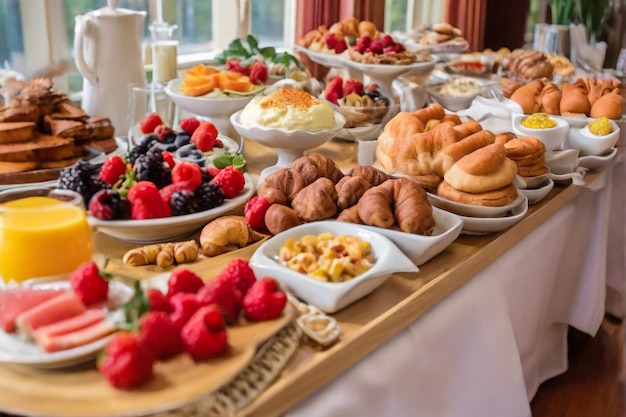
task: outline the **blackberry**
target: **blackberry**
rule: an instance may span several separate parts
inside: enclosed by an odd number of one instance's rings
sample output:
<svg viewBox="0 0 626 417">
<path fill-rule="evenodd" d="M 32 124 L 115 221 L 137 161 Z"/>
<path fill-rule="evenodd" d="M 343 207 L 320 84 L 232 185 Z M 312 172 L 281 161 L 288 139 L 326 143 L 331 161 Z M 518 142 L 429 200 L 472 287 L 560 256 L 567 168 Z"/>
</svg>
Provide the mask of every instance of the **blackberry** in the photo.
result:
<svg viewBox="0 0 626 417">
<path fill-rule="evenodd" d="M 190 191 L 185 190 L 181 190 L 173 193 L 169 200 L 169 204 L 172 210 L 172 215 L 177 216 L 195 213 L 203 210 L 200 207 L 199 202 L 196 197 L 195 193 Z"/>
<path fill-rule="evenodd" d="M 200 209 L 199 211 L 203 211 L 217 207 L 222 205 L 225 199 L 225 195 L 222 189 L 219 185 L 212 183 L 204 182 L 196 189 L 195 194 L 198 205 Z"/>
<path fill-rule="evenodd" d="M 158 136 L 153 134 L 149 134 L 143 136 L 137 141 L 135 145 L 128 154 L 128 161 L 131 163 L 135 163 L 139 156 L 145 155 L 148 151 L 154 144 L 159 143 Z"/>
<path fill-rule="evenodd" d="M 60 173 L 58 183 L 59 188 L 71 190 L 81 194 L 86 208 L 90 200 L 95 193 L 107 186 L 98 178 L 99 170 L 99 166 L 80 160 L 72 166 L 62 169 Z"/>
<path fill-rule="evenodd" d="M 162 151 L 157 152 L 152 152 L 148 154 L 138 156 L 134 165 L 136 173 L 135 177 L 137 181 L 149 181 L 155 184 L 160 189 L 172 183 L 171 170 L 163 161 Z"/>
<path fill-rule="evenodd" d="M 88 208 L 91 215 L 99 219 L 106 220 L 111 220 L 130 219 L 130 203 L 125 199 L 115 190 L 106 189 L 98 192 L 93 196 L 89 203 Z"/>
<path fill-rule="evenodd" d="M 205 169 L 201 169 L 201 173 L 202 183 L 200 184 L 208 183 L 214 178 L 209 172 L 209 171 Z"/>
</svg>

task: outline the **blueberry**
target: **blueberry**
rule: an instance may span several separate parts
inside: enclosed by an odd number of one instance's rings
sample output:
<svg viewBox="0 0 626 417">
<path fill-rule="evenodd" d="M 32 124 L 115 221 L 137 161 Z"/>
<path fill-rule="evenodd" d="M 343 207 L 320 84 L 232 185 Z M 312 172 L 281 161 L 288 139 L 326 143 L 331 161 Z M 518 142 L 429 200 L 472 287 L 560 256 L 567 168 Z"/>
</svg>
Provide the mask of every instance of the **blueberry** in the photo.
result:
<svg viewBox="0 0 626 417">
<path fill-rule="evenodd" d="M 188 148 L 182 147 L 184 148 L 180 148 L 177 153 L 180 158 L 186 158 L 190 156 L 191 154 L 191 150 Z"/>
<path fill-rule="evenodd" d="M 177 136 L 175 132 L 171 132 L 166 135 L 163 140 L 163 143 L 170 144 L 174 144 L 177 138 Z M 176 148 L 178 147 L 177 145 Z"/>
<path fill-rule="evenodd" d="M 178 148 L 180 148 L 190 143 L 190 139 L 191 139 L 190 135 L 184 132 L 180 132 L 176 137 L 174 142 Z"/>
<path fill-rule="evenodd" d="M 140 137 L 136 140 L 135 141 L 135 145 L 138 146 L 142 146 L 146 145 L 152 141 L 159 141 L 159 137 L 155 134 L 149 133 L 150 134 L 145 134 Z"/>
</svg>

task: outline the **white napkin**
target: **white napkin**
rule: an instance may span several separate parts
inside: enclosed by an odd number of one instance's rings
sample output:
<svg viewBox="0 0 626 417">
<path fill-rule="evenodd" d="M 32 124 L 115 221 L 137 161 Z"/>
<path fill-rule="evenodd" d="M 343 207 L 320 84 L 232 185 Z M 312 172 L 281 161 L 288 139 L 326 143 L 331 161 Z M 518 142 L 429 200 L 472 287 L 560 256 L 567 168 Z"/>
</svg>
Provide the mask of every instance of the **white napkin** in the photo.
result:
<svg viewBox="0 0 626 417">
<path fill-rule="evenodd" d="M 602 70 L 607 48 L 606 42 L 600 42 L 592 44 L 588 43 L 586 26 L 581 24 L 570 24 L 570 46 L 571 44 L 570 58 L 571 62 L 576 66 L 580 67 L 589 72 L 601 72 Z"/>
</svg>

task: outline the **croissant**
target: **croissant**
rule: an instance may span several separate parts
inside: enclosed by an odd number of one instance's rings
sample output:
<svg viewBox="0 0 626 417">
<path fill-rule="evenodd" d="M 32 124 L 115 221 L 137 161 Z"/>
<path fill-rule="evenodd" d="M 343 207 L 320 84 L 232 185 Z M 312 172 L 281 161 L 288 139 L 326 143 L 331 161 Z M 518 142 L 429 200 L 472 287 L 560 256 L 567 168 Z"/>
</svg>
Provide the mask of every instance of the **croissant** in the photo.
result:
<svg viewBox="0 0 626 417">
<path fill-rule="evenodd" d="M 560 115 L 560 103 L 562 96 L 560 89 L 554 83 L 550 82 L 545 84 L 542 90 L 540 97 L 540 103 L 541 111 L 548 114 L 556 115 Z"/>
<path fill-rule="evenodd" d="M 267 228 L 271 233 L 275 235 L 292 227 L 302 224 L 302 220 L 298 216 L 294 209 L 285 205 L 273 204 L 268 209 L 265 214 L 264 220 Z"/>
<path fill-rule="evenodd" d="M 297 192 L 298 192 L 307 185 L 305 178 L 298 172 L 289 168 L 282 168 L 267 176 L 257 189 L 257 195 L 266 199 L 272 204 L 289 204 Z"/>
<path fill-rule="evenodd" d="M 292 201 L 292 207 L 295 211 L 300 219 L 307 222 L 321 220 L 329 218 L 336 214 L 337 210 L 337 192 L 335 188 L 335 183 L 330 179 L 325 177 L 321 177 L 311 184 L 307 186 L 295 195 Z"/>
<path fill-rule="evenodd" d="M 319 178 L 324 177 L 330 179 L 333 183 L 337 183 L 343 176 L 343 174 L 332 158 L 319 153 L 312 153 L 306 156 L 299 158 L 291 164 L 291 169 L 292 169 L 300 173 L 305 179 L 307 184 L 311 184 Z"/>
<path fill-rule="evenodd" d="M 165 268 L 175 263 L 179 264 L 191 262 L 197 260 L 199 253 L 199 249 L 197 243 L 193 240 L 190 241 L 171 243 L 149 245 L 129 250 L 123 257 L 123 262 L 128 265 L 133 266 L 142 266 L 155 264 L 162 268 Z"/>
<path fill-rule="evenodd" d="M 219 255 L 230 251 L 233 246 L 244 247 L 250 243 L 257 242 L 266 236 L 255 231 L 250 228 L 244 216 L 225 216 L 214 220 L 207 224 L 201 232 L 200 241 L 202 252 L 205 256 L 211 257 Z"/>
<path fill-rule="evenodd" d="M 363 224 L 363 222 L 359 216 L 358 211 L 358 205 L 353 205 L 353 206 L 345 209 L 341 211 L 337 218 L 337 222 L 338 221 L 346 222 L 356 224 Z"/>
<path fill-rule="evenodd" d="M 341 210 L 348 208 L 356 204 L 366 190 L 372 187 L 372 184 L 371 184 L 361 177 L 355 176 L 346 176 L 339 181 L 335 186 L 337 193 L 337 207 Z"/>
<path fill-rule="evenodd" d="M 392 195 L 394 208 L 394 217 L 400 228 L 403 232 L 430 235 L 435 224 L 432 207 L 428 200 L 427 195 L 423 188 L 418 184 L 406 178 L 399 178 L 380 185 L 390 189 Z"/>
<path fill-rule="evenodd" d="M 537 80 L 516 89 L 511 96 L 511 99 L 520 105 L 525 114 L 532 114 L 540 111 L 540 103 L 539 99 L 544 85 L 543 81 Z"/>
<path fill-rule="evenodd" d="M 392 210 L 392 194 L 388 187 L 384 187 L 381 183 L 381 185 L 368 189 L 359 200 L 357 204 L 358 215 L 364 224 L 388 228 L 392 226 L 395 222 Z"/>
<path fill-rule="evenodd" d="M 378 185 L 386 181 L 389 177 L 386 173 L 372 166 L 367 166 L 359 165 L 350 170 L 349 176 L 354 177 L 359 177 L 363 179 L 373 186 Z"/>
</svg>

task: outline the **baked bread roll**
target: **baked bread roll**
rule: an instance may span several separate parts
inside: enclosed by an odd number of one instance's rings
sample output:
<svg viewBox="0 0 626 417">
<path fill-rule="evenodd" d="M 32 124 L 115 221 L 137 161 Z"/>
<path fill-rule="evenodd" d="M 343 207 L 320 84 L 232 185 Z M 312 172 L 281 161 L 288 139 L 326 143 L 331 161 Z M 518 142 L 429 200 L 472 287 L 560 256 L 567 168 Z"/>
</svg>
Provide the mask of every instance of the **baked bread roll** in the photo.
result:
<svg viewBox="0 0 626 417">
<path fill-rule="evenodd" d="M 481 130 L 462 139 L 457 142 L 442 149 L 435 159 L 433 166 L 436 172 L 443 176 L 455 163 L 465 156 L 483 147 L 495 143 L 495 135 L 491 132 L 487 130 Z"/>
<path fill-rule="evenodd" d="M 437 194 L 443 198 L 453 201 L 465 204 L 494 207 L 501 207 L 512 203 L 517 197 L 517 189 L 512 183 L 499 189 L 494 190 L 481 193 L 474 193 L 464 192 L 457 189 L 444 180 L 437 188 Z"/>
<path fill-rule="evenodd" d="M 590 115 L 590 104 L 588 98 L 588 92 L 583 81 L 580 79 L 573 83 L 564 82 L 562 88 L 562 96 L 560 104 L 560 110 L 562 115 L 573 114 L 583 114 Z"/>
<path fill-rule="evenodd" d="M 288 205 L 296 194 L 307 185 L 305 178 L 298 172 L 289 168 L 282 168 L 267 176 L 257 189 L 258 196 L 267 199 L 272 204 L 277 204 Z"/>
<path fill-rule="evenodd" d="M 562 96 L 560 89 L 554 83 L 550 82 L 545 84 L 542 90 L 539 98 L 540 106 L 540 110 L 545 113 L 555 115 L 560 115 L 560 103 Z"/>
<path fill-rule="evenodd" d="M 461 191 L 472 193 L 482 193 L 501 188 L 511 184 L 517 172 L 517 165 L 511 160 L 506 157 L 504 145 L 495 143 L 481 148 L 461 158 L 444 176 L 444 180 L 453 187 Z"/>
<path fill-rule="evenodd" d="M 321 177 L 311 184 L 305 187 L 296 194 L 291 202 L 291 206 L 295 211 L 300 219 L 306 222 L 328 219 L 337 213 L 337 193 L 334 182 L 328 178 Z"/>
<path fill-rule="evenodd" d="M 596 100 L 591 107 L 590 114 L 591 118 L 598 118 L 604 116 L 610 119 L 618 120 L 622 117 L 623 105 L 623 100 L 621 95 L 619 89 L 615 89 Z"/>
<path fill-rule="evenodd" d="M 520 87 L 514 91 L 510 98 L 521 106 L 524 113 L 527 114 L 532 114 L 540 111 L 540 103 L 539 99 L 543 89 L 544 84 L 542 80 L 537 80 Z"/>
<path fill-rule="evenodd" d="M 265 214 L 264 220 L 268 231 L 274 235 L 303 223 L 295 211 L 295 210 L 287 206 L 279 204 L 272 204 L 268 209 Z"/>
</svg>

